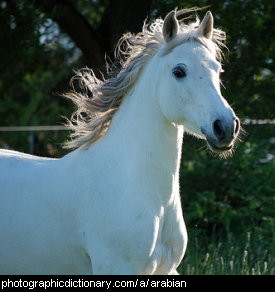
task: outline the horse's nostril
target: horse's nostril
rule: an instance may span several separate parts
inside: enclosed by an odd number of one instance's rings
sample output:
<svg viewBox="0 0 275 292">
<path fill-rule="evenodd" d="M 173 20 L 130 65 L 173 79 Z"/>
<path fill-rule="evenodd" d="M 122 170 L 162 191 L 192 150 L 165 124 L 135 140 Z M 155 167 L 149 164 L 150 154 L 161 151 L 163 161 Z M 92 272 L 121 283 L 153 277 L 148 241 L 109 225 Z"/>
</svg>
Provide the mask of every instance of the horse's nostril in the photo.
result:
<svg viewBox="0 0 275 292">
<path fill-rule="evenodd" d="M 214 133 L 219 140 L 223 140 L 225 137 L 225 131 L 220 120 L 217 119 L 213 124 L 213 129 Z"/>
<path fill-rule="evenodd" d="M 237 135 L 239 133 L 240 127 L 240 121 L 237 117 L 234 121 L 234 135 Z"/>
</svg>

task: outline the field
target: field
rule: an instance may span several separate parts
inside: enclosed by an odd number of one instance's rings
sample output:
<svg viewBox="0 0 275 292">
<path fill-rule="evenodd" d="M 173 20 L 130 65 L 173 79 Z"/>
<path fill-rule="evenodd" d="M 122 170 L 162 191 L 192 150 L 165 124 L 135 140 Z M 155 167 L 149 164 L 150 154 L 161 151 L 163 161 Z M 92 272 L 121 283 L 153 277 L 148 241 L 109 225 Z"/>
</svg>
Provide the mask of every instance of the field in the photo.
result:
<svg viewBox="0 0 275 292">
<path fill-rule="evenodd" d="M 205 241 L 200 240 L 196 237 L 190 237 L 185 257 L 179 269 L 179 272 L 184 275 L 275 275 L 275 260 L 273 255 L 272 257 L 272 252 L 263 245 L 259 245 L 259 239 L 256 238 L 249 233 L 247 233 L 246 238 L 237 240 L 233 238 L 229 239 L 226 241 L 218 241 L 217 238 L 206 244 Z"/>
</svg>

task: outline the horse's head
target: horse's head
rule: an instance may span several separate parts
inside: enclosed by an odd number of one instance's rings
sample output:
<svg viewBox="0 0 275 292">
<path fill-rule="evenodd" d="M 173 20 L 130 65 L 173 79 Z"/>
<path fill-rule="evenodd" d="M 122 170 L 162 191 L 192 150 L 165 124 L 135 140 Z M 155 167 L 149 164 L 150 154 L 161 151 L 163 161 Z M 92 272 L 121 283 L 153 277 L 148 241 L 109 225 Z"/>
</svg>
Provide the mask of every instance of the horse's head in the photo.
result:
<svg viewBox="0 0 275 292">
<path fill-rule="evenodd" d="M 229 153 L 233 147 L 240 130 L 240 122 L 232 109 L 221 94 L 220 87 L 220 74 L 222 70 L 220 62 L 216 58 L 219 51 L 217 43 L 219 31 L 213 28 L 213 18 L 211 12 L 207 12 L 200 25 L 191 29 L 186 26 L 187 31 L 181 34 L 179 23 L 176 17 L 176 12 L 172 11 L 166 17 L 163 24 L 163 35 L 165 42 L 160 51 L 158 66 L 160 71 L 157 88 L 157 95 L 159 99 L 160 107 L 164 115 L 168 120 L 177 124 L 182 124 L 188 132 L 200 138 L 206 139 L 208 145 L 211 150 L 218 153 Z"/>
</svg>

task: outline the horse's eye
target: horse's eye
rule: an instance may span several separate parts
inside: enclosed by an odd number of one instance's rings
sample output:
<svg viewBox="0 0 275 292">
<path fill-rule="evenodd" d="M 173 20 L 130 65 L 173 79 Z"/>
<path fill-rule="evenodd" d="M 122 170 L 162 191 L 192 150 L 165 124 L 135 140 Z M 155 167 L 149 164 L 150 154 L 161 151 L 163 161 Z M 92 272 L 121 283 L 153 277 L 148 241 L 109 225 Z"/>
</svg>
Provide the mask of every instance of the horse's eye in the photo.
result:
<svg viewBox="0 0 275 292">
<path fill-rule="evenodd" d="M 183 65 L 178 65 L 175 67 L 174 67 L 172 71 L 174 76 L 178 79 L 182 78 L 186 76 L 185 66 L 182 64 Z"/>
</svg>

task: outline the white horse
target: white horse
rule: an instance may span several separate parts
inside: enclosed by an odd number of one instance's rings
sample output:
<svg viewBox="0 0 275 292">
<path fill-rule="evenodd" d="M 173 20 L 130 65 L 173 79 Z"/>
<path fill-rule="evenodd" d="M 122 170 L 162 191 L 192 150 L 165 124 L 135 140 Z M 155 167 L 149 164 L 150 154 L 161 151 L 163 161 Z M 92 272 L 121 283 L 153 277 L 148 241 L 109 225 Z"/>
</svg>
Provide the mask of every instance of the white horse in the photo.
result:
<svg viewBox="0 0 275 292">
<path fill-rule="evenodd" d="M 118 46 L 118 51 L 123 54 L 122 70 L 108 80 L 100 81 L 88 70 L 80 71 L 77 77 L 83 85 L 84 93 L 71 92 L 68 96 L 76 102 L 78 109 L 69 124 L 75 131 L 67 146 L 77 148 L 61 159 L 42 158 L 7 150 L 0 150 L 0 274 L 175 274 L 186 250 L 187 235 L 181 207 L 179 188 L 179 172 L 183 135 L 184 131 L 206 140 L 211 150 L 225 156 L 230 154 L 239 132 L 240 122 L 221 94 L 219 81 L 221 52 L 220 47 L 224 38 L 224 32 L 213 28 L 213 16 L 208 11 L 200 24 L 198 20 L 187 25 L 176 18 L 185 11 L 171 11 L 164 20 L 157 19 L 150 26 L 145 25 L 142 32 L 136 35 L 126 34 Z"/>
</svg>

